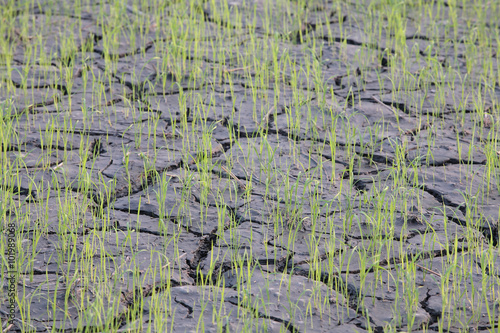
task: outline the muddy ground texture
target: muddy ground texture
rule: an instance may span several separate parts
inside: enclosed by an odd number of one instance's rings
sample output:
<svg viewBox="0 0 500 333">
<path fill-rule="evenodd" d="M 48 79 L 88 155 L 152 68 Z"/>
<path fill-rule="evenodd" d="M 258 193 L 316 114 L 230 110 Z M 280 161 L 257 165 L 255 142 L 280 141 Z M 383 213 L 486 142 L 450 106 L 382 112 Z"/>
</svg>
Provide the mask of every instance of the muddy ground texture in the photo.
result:
<svg viewBox="0 0 500 333">
<path fill-rule="evenodd" d="M 487 118 L 479 127 L 475 106 L 471 98 L 463 105 L 463 95 L 481 93 L 458 84 L 445 95 L 439 110 L 431 81 L 424 89 L 415 83 L 426 63 L 409 55 L 415 81 L 402 83 L 413 87 L 395 92 L 390 81 L 392 49 L 364 40 L 359 11 L 344 11 L 343 24 L 351 33 L 341 36 L 337 15 L 333 15 L 327 32 L 323 12 L 336 10 L 327 6 L 310 10 L 312 19 L 279 43 L 278 57 L 287 50 L 299 65 L 308 55 L 302 34 L 323 47 L 319 56 L 323 82 L 334 95 L 321 102 L 316 94 L 318 83 L 299 72 L 300 103 L 293 95 L 293 87 L 284 85 L 274 108 L 273 74 L 266 85 L 253 76 L 254 69 L 239 70 L 237 56 L 214 51 L 213 44 L 202 42 L 199 47 L 206 48 L 202 71 L 224 69 L 222 76 L 208 75 L 203 82 L 191 82 L 187 71 L 181 77 L 157 71 L 155 54 L 159 36 L 152 32 L 143 46 L 130 50 L 130 36 L 120 36 L 112 80 L 99 81 L 107 69 L 97 13 L 88 8 L 79 13 L 84 28 L 74 48 L 79 51 L 85 43 L 94 47 L 84 60 L 75 55 L 72 82 L 55 82 L 40 72 L 61 71 L 60 65 L 31 63 L 29 72 L 8 78 L 21 87 L 25 83 L 29 93 L 0 97 L 4 101 L 10 98 L 17 121 L 14 129 L 21 139 L 2 149 L 11 161 L 22 158 L 24 165 L 14 183 L 1 189 L 12 192 L 19 207 L 5 211 L 5 217 L 18 224 L 22 247 L 34 259 L 21 263 L 18 290 L 20 298 L 30 299 L 29 317 L 18 309 L 13 331 L 34 328 L 38 331 L 86 329 L 100 331 L 94 317 L 79 318 L 80 309 L 97 302 L 104 306 L 99 315 L 114 322 L 120 330 L 145 330 L 163 316 L 150 317 L 150 308 L 161 309 L 167 328 L 177 332 L 202 330 L 217 331 L 361 332 L 408 329 L 408 307 L 399 295 L 405 292 L 405 279 L 399 269 L 411 261 L 416 271 L 411 280 L 417 287 L 411 318 L 413 330 L 439 331 L 440 320 L 446 318 L 446 331 L 457 332 L 469 326 L 478 331 L 494 329 L 487 308 L 498 314 L 497 306 L 484 304 L 471 308 L 464 294 L 476 292 L 500 275 L 500 259 L 481 270 L 481 260 L 470 261 L 472 252 L 498 245 L 499 194 L 497 180 L 487 169 L 487 158 L 481 147 L 490 139 L 492 126 Z M 32 26 L 53 24 L 52 32 L 45 35 L 45 46 L 57 54 L 61 33 L 56 24 L 78 19 L 63 13 L 48 16 L 41 5 L 28 10 L 35 18 Z M 230 22 L 216 22 L 208 6 L 204 11 L 207 38 L 243 53 L 244 33 L 224 40 L 224 30 L 235 29 Z M 458 41 L 448 41 L 454 48 L 433 50 L 435 59 L 463 74 L 467 69 L 460 55 L 467 47 Z M 457 258 L 472 271 L 470 277 L 458 282 L 444 271 L 446 263 Z M 50 156 L 44 153 L 44 137 L 71 123 L 71 135 L 61 136 Z M 431 42 L 423 32 L 414 33 L 410 23 L 406 32 L 407 45 L 418 45 L 420 56 Z M 379 51 L 381 61 L 359 68 L 356 56 L 362 48 Z M 442 295 L 444 279 L 465 292 L 451 301 Z M 25 68 L 23 46 L 20 42 L 13 51 L 14 63 Z M 95 277 L 84 286 L 70 279 L 83 270 Z M 492 94 L 481 95 L 485 105 L 492 107 L 500 95 L 498 85 Z M 261 41 L 275 37 L 264 34 L 257 19 L 255 33 Z M 150 304 L 153 296 L 164 295 L 170 305 Z M 372 227 L 375 216 L 385 216 L 384 229 Z M 92 95 L 95 84 L 104 92 L 102 98 L 94 102 Z M 143 312 L 140 321 L 125 320 L 131 313 Z M 456 125 L 457 111 L 465 109 L 461 126 Z M 313 115 L 291 124 L 289 116 Z M 425 113 L 425 122 L 417 121 L 417 113 Z M 205 294 L 224 294 L 223 301 Z M 186 53 L 187 70 L 194 59 Z M 201 119 L 200 104 L 209 111 Z M 87 267 L 77 267 L 76 261 L 86 262 Z M 131 9 L 123 15 L 141 15 Z M 5 293 L 1 309 L 7 312 Z M 237 265 L 247 274 L 234 273 Z M 329 148 L 333 141 L 336 148 L 334 156 Z M 477 239 L 475 250 L 468 242 Z M 269 50 L 254 50 L 260 56 Z M 251 86 L 259 93 L 252 97 Z M 84 73 L 93 74 L 87 82 Z"/>
</svg>

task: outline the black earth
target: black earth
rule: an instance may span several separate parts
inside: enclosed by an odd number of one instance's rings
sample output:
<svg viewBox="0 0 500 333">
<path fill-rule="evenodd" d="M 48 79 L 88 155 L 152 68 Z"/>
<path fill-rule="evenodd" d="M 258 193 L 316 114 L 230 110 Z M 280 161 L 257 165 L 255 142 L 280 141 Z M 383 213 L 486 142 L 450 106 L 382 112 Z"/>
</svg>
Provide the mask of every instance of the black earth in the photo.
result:
<svg viewBox="0 0 500 333">
<path fill-rule="evenodd" d="M 0 114 L 1 165 L 0 206 L 2 259 L 0 309 L 2 332 L 497 332 L 500 301 L 499 217 L 500 205 L 499 30 L 500 4 L 496 1 L 376 1 L 286 0 L 98 1 L 0 0 Z"/>
</svg>

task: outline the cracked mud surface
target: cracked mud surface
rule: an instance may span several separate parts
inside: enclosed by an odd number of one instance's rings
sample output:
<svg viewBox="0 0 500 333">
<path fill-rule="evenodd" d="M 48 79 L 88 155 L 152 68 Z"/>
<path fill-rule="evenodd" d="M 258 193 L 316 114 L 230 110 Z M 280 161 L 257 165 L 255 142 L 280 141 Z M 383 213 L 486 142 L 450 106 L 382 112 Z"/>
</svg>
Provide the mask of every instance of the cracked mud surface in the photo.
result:
<svg viewBox="0 0 500 333">
<path fill-rule="evenodd" d="M 369 13 L 358 4 L 323 1 L 299 7 L 296 1 L 204 2 L 168 3 L 160 9 L 130 2 L 116 4 L 104 1 L 80 5 L 43 0 L 15 9 L 9 7 L 14 33 L 4 36 L 9 47 L 0 49 L 1 159 L 3 165 L 1 219 L 16 225 L 18 269 L 17 293 L 20 304 L 10 331 L 121 332 L 338 332 L 429 331 L 453 332 L 497 330 L 500 299 L 499 219 L 500 189 L 499 110 L 499 81 L 483 83 L 484 58 L 498 78 L 498 38 L 477 50 L 477 59 L 470 59 L 467 28 L 472 9 L 439 1 L 426 3 L 428 11 L 442 11 L 436 24 L 408 8 L 403 43 L 385 32 L 373 39 L 364 20 Z M 7 279 L 1 278 L 0 318 L 6 322 Z M 454 39 L 447 39 L 448 17 L 458 16 Z M 484 18 L 489 31 L 499 31 L 493 15 Z M 109 34 L 117 15 L 124 24 Z M 401 47 L 407 51 L 401 64 Z"/>
</svg>

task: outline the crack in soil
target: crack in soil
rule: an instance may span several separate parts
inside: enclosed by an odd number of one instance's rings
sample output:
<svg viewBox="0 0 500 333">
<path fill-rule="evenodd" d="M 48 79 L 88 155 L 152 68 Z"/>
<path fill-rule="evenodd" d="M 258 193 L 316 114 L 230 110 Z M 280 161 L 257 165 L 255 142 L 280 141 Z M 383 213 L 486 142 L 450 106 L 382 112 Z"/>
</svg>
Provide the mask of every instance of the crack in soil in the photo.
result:
<svg viewBox="0 0 500 333">
<path fill-rule="evenodd" d="M 269 315 L 264 314 L 258 311 L 252 307 L 248 305 L 244 305 L 239 302 L 236 302 L 231 299 L 228 299 L 227 302 L 228 302 L 239 307 L 242 307 L 246 309 L 251 311 L 257 318 L 262 318 L 269 319 L 276 322 L 283 324 L 288 331 L 292 333 L 298 333 L 301 331 L 296 328 L 296 327 L 292 325 L 291 321 L 284 320 L 284 319 Z"/>
</svg>

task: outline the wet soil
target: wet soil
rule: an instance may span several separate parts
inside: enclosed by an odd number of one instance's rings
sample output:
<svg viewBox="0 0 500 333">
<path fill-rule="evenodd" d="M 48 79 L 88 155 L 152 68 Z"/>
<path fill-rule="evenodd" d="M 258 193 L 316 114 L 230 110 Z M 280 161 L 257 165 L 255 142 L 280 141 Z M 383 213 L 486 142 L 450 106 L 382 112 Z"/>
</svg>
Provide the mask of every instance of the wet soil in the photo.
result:
<svg viewBox="0 0 500 333">
<path fill-rule="evenodd" d="M 17 178 L 3 183 L 1 191 L 11 191 L 19 208 L 7 210 L 5 216 L 17 224 L 23 246 L 34 259 L 22 265 L 18 290 L 25 298 L 31 297 L 29 318 L 16 314 L 39 331 L 101 331 L 94 318 L 80 318 L 78 309 L 89 307 L 97 301 L 103 306 L 96 312 L 124 331 L 171 330 L 176 332 L 203 331 L 382 332 L 390 326 L 399 331 L 418 330 L 458 332 L 471 324 L 476 332 L 495 328 L 488 316 L 498 304 L 466 304 L 467 297 L 456 298 L 452 307 L 443 292 L 447 261 L 470 267 L 470 278 L 455 283 L 465 294 L 498 289 L 487 285 L 500 276 L 500 260 L 486 265 L 470 256 L 498 243 L 499 204 L 498 169 L 490 167 L 483 147 L 496 127 L 478 121 L 478 112 L 472 98 L 463 103 L 463 95 L 481 94 L 462 85 L 457 76 L 443 98 L 434 92 L 429 76 L 418 78 L 428 65 L 422 58 L 431 42 L 424 31 L 416 34 L 409 21 L 405 43 L 418 46 L 419 56 L 409 56 L 414 81 L 392 76 L 390 54 L 395 52 L 386 38 L 376 42 L 366 40 L 360 12 L 353 6 L 339 19 L 333 4 L 310 9 L 310 20 L 293 31 L 281 31 L 279 26 L 270 28 L 280 39 L 278 57 L 289 56 L 298 67 L 306 63 L 314 50 L 323 78 L 320 83 L 299 72 L 298 85 L 304 96 L 294 96 L 292 86 L 283 84 L 279 97 L 273 91 L 274 75 L 265 84 L 255 76 L 255 69 L 238 70 L 238 56 L 247 37 L 227 30 L 244 31 L 251 24 L 260 43 L 266 46 L 270 39 L 263 24 L 264 9 L 257 4 L 256 11 L 238 3 L 232 3 L 228 20 L 222 22 L 208 5 L 201 9 L 207 40 L 199 42 L 206 70 L 225 68 L 225 75 L 200 82 L 189 81 L 190 74 L 159 73 L 161 59 L 155 55 L 165 37 L 158 33 L 132 38 L 124 33 L 113 50 L 105 49 L 97 7 L 83 7 L 73 17 L 67 4 L 49 15 L 42 6 L 33 6 L 21 15 L 32 15 L 30 29 L 51 25 L 44 33 L 44 48 L 55 55 L 51 64 L 35 60 L 27 66 L 22 42 L 13 44 L 12 57 L 20 70 L 2 68 L 0 77 L 20 87 L 15 93 L 0 92 L 1 101 L 9 101 L 17 118 L 15 129 L 18 140 L 2 148 L 3 157 L 24 163 Z M 432 56 L 464 75 L 467 70 L 461 59 L 466 47 L 451 39 L 448 47 L 432 49 Z M 79 21 L 71 54 L 62 54 L 60 44 L 66 32 L 57 27 L 67 21 Z M 364 47 L 379 52 L 379 58 L 365 68 L 358 67 L 356 58 Z M 403 297 L 409 282 L 418 287 L 410 313 Z M 84 286 L 70 279 L 84 268 L 96 276 Z M 498 85 L 492 94 L 479 95 L 486 106 L 493 107 L 500 96 Z M 236 12 L 249 12 L 241 28 L 230 25 Z M 407 281 L 402 271 L 409 261 L 417 271 Z M 71 82 L 57 79 L 66 67 L 74 71 Z M 117 59 L 110 79 L 104 79 L 109 58 Z M 255 56 L 271 59 L 271 50 L 263 47 Z M 333 94 L 322 101 L 317 91 L 325 87 Z M 292 82 L 293 68 L 282 74 L 285 83 Z M 404 89 L 394 91 L 394 79 L 403 81 Z M 49 135 L 55 143 L 48 155 L 46 146 Z M 131 313 L 143 312 L 141 319 L 130 320 Z M 126 11 L 124 15 L 141 15 L 139 9 Z M 193 55 L 184 54 L 189 71 Z M 17 321 L 11 331 L 26 330 Z M 71 124 L 70 134 L 63 133 L 63 124 Z M 332 13 L 330 22 L 325 22 L 324 10 Z M 78 53 L 85 47 L 90 47 L 83 58 Z M 88 267 L 77 267 L 76 262 L 88 262 Z M 478 241 L 473 249 L 469 239 Z M 226 54 L 224 48 L 236 50 Z"/>
</svg>

